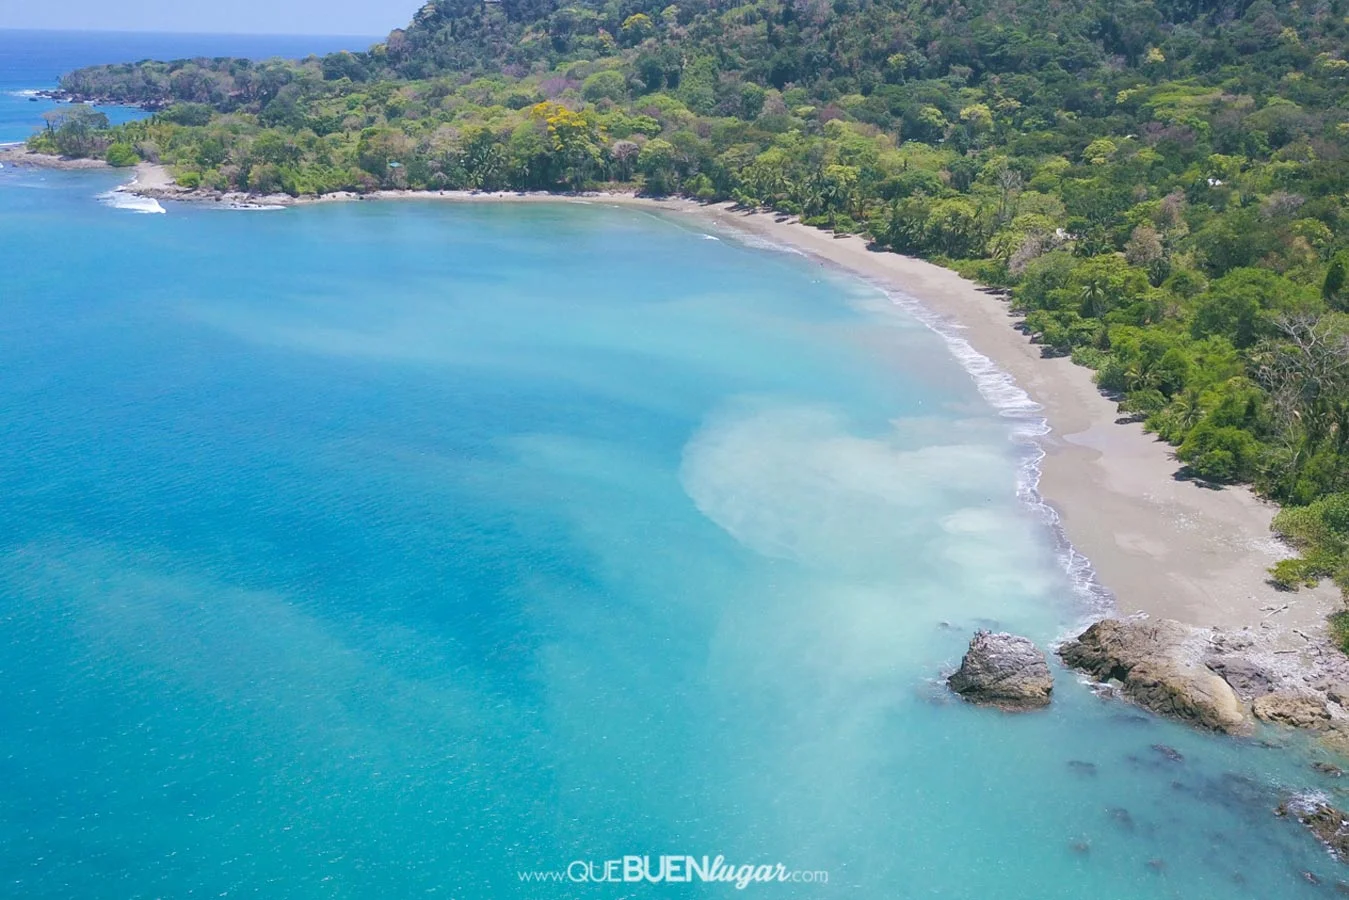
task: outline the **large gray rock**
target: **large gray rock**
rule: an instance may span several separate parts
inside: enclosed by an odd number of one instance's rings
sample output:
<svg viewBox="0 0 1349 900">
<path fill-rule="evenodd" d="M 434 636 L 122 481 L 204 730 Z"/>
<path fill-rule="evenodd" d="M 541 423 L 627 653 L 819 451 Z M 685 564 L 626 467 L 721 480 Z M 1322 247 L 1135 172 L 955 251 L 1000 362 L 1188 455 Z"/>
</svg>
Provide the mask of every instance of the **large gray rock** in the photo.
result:
<svg viewBox="0 0 1349 900">
<path fill-rule="evenodd" d="M 1237 693 L 1244 700 L 1249 700 L 1269 694 L 1275 690 L 1276 680 L 1271 673 L 1250 660 L 1235 656 L 1220 656 L 1214 655 L 1204 659 L 1207 667 L 1223 678 Z"/>
<path fill-rule="evenodd" d="M 1105 618 L 1059 649 L 1066 664 L 1086 672 L 1099 681 L 1118 681 L 1125 696 L 1146 709 L 1217 731 L 1242 734 L 1251 726 L 1243 704 L 1231 686 L 1201 662 L 1204 643 L 1196 630 L 1170 620 L 1125 621 Z"/>
<path fill-rule="evenodd" d="M 951 689 L 968 701 L 1014 711 L 1028 710 L 1049 705 L 1053 684 L 1045 655 L 1029 639 L 1018 636 L 981 630 L 973 638 L 958 670 L 947 681 Z"/>
</svg>

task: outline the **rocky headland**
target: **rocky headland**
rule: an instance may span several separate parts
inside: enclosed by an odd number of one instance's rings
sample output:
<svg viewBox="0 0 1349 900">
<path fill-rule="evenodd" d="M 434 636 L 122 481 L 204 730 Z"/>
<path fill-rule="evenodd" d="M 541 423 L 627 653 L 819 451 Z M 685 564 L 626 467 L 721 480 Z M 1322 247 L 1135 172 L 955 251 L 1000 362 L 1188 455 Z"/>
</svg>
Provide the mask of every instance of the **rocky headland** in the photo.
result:
<svg viewBox="0 0 1349 900">
<path fill-rule="evenodd" d="M 34 153 L 21 144 L 10 145 L 0 146 L 0 165 L 28 168 L 67 170 L 98 169 L 111 168 L 106 162 L 100 159 L 78 158 L 67 158 L 48 154 Z"/>
</svg>

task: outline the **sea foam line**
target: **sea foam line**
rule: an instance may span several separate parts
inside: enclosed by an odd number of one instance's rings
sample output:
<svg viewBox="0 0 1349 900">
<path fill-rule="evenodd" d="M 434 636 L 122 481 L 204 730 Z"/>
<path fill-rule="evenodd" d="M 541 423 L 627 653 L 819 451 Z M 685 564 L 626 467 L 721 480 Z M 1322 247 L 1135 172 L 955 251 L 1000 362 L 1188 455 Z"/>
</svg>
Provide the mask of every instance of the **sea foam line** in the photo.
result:
<svg viewBox="0 0 1349 900">
<path fill-rule="evenodd" d="M 890 289 L 825 257 L 815 257 L 825 264 L 877 289 L 893 303 L 942 339 L 952 355 L 971 377 L 981 395 L 1002 416 L 1019 422 L 1012 430 L 1011 440 L 1025 452 L 1017 480 L 1017 497 L 1046 523 L 1055 540 L 1055 554 L 1091 619 L 1116 612 L 1115 597 L 1100 582 L 1089 560 L 1068 539 L 1060 516 L 1044 499 L 1039 490 L 1042 462 L 1047 454 L 1039 439 L 1053 431 L 1040 405 L 1020 387 L 1012 376 L 975 348 L 960 333 L 962 327 L 931 310 L 918 299 L 902 292 Z M 783 242 L 729 226 L 722 226 L 718 230 L 733 236 L 737 242 L 753 248 L 808 256 L 812 254 Z"/>
<path fill-rule="evenodd" d="M 1025 453 L 1017 478 L 1017 497 L 1044 521 L 1055 537 L 1055 552 L 1077 595 L 1087 606 L 1093 618 L 1115 612 L 1115 599 L 1099 580 L 1088 558 L 1068 540 L 1060 515 L 1044 499 L 1039 490 L 1043 461 L 1047 454 L 1040 439 L 1053 431 L 1040 405 L 1009 374 L 977 350 L 960 334 L 961 326 L 933 312 L 919 300 L 904 293 L 879 287 L 893 303 L 941 338 L 954 358 L 969 374 L 980 394 L 1001 416 L 1016 421 L 1010 438 Z"/>
<path fill-rule="evenodd" d="M 705 224 L 713 231 L 724 237 L 730 237 L 734 243 L 753 249 L 806 257 L 807 253 L 791 244 L 778 241 L 766 236 L 738 228 L 716 220 L 713 220 Z"/>
</svg>

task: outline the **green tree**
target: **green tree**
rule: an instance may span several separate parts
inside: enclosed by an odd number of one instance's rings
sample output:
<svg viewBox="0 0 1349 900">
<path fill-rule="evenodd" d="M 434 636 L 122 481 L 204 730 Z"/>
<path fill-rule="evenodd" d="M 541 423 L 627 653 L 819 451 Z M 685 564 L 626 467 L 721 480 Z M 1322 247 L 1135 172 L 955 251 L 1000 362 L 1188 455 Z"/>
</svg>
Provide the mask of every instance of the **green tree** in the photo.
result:
<svg viewBox="0 0 1349 900">
<path fill-rule="evenodd" d="M 678 189 L 677 155 L 674 146 L 667 141 L 657 138 L 646 143 L 641 149 L 637 158 L 637 169 L 643 176 L 645 192 L 658 196 L 671 193 Z"/>
<path fill-rule="evenodd" d="M 1199 297 L 1191 328 L 1196 338 L 1214 335 L 1226 336 L 1238 348 L 1251 347 L 1264 331 L 1271 311 L 1292 311 L 1310 304 L 1311 296 L 1305 288 L 1279 275 L 1261 269 L 1236 269 L 1212 283 L 1207 291 Z"/>
<path fill-rule="evenodd" d="M 1233 482 L 1249 480 L 1254 476 L 1261 453 L 1260 445 L 1252 435 L 1236 427 L 1221 427 L 1202 422 L 1191 431 L 1177 452 L 1177 456 L 1192 472 L 1200 477 L 1219 482 Z"/>
<path fill-rule="evenodd" d="M 140 158 L 133 147 L 126 143 L 114 143 L 109 146 L 105 155 L 105 160 L 114 167 L 126 167 L 133 166 L 140 162 Z"/>
<path fill-rule="evenodd" d="M 1349 305 L 1349 251 L 1345 251 L 1337 255 L 1328 266 L 1322 285 L 1322 297 L 1328 305 L 1335 309 L 1344 311 Z"/>
<path fill-rule="evenodd" d="M 83 104 L 77 103 L 43 114 L 47 130 L 57 152 L 63 156 L 74 158 L 84 158 L 99 152 L 108 142 L 104 134 L 109 127 L 109 120 L 105 114 Z"/>
<path fill-rule="evenodd" d="M 605 70 L 591 75 L 584 82 L 582 88 L 582 96 L 591 103 L 603 100 L 619 102 L 627 98 L 628 93 L 626 79 L 620 72 L 613 70 Z"/>
</svg>

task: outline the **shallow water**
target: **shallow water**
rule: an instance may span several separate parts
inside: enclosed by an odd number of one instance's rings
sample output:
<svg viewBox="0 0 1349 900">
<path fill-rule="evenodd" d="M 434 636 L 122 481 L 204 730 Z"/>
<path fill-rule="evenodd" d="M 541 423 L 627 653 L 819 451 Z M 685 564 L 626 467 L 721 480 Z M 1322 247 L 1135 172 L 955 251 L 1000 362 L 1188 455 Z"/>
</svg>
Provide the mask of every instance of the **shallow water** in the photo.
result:
<svg viewBox="0 0 1349 900">
<path fill-rule="evenodd" d="M 1063 569 L 1052 531 L 1018 497 L 1030 421 L 999 414 L 939 337 L 882 293 L 791 255 L 645 213 L 593 205 L 341 204 L 258 215 L 169 204 L 167 215 L 144 216 L 98 203 L 111 174 L 0 172 L 0 493 L 0 893 L 12 896 L 632 897 L 736 895 L 730 885 L 536 885 L 517 873 L 633 854 L 686 854 L 828 872 L 829 885 L 753 885 L 757 894 L 797 898 L 1287 898 L 1328 894 L 1338 866 L 1296 826 L 1270 814 L 1281 790 L 1316 785 L 1294 755 L 1192 732 L 1102 700 L 1062 671 L 1052 709 L 1020 718 L 952 703 L 937 682 L 978 626 L 1009 628 L 1048 644 L 1082 620 L 1086 602 Z"/>
</svg>

